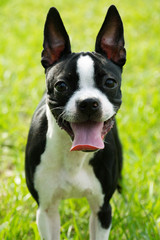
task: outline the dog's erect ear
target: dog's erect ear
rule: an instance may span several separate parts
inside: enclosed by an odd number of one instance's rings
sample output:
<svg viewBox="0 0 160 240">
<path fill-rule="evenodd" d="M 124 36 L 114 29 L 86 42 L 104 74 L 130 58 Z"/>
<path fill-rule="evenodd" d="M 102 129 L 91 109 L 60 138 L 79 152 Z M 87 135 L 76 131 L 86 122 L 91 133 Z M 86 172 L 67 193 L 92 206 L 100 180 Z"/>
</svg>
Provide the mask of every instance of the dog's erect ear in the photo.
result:
<svg viewBox="0 0 160 240">
<path fill-rule="evenodd" d="M 107 57 L 109 59 L 118 65 L 122 67 L 125 64 L 126 60 L 126 51 L 124 47 L 124 45 L 123 24 L 120 16 L 115 6 L 113 4 L 108 10 L 108 11 L 102 26 L 97 36 L 95 48 L 95 51 L 102 54 L 105 54 Z"/>
<path fill-rule="evenodd" d="M 61 18 L 56 8 L 51 8 L 48 13 L 45 24 L 44 31 L 44 38 L 42 55 L 41 62 L 44 68 L 47 68 L 60 59 L 61 56 L 67 54 L 71 53 L 71 50 L 69 37 L 66 31 Z"/>
</svg>

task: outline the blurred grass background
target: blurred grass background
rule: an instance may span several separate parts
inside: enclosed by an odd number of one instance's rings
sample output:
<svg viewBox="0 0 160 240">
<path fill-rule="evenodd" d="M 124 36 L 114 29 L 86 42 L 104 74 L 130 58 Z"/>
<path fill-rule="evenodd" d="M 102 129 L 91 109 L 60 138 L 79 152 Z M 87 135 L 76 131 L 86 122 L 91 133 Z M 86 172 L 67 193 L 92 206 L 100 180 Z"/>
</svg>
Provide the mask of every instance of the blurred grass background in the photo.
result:
<svg viewBox="0 0 160 240">
<path fill-rule="evenodd" d="M 160 40 L 160 0 L 136 0 L 132 1 L 124 0 L 98 0 L 81 0 L 77 1 L 67 0 L 51 1 L 33 0 L 0 0 L 0 27 L 1 31 L 0 38 L 0 239 L 9 240 L 24 240 L 39 239 L 35 218 L 37 206 L 29 194 L 25 184 L 24 167 L 24 151 L 30 122 L 33 112 L 41 97 L 45 87 L 45 80 L 44 71 L 40 63 L 40 58 L 42 47 L 44 22 L 49 8 L 53 6 L 57 7 L 61 15 L 71 39 L 72 51 L 83 51 L 94 50 L 95 39 L 105 16 L 108 7 L 112 4 L 116 5 L 124 22 L 127 56 L 127 62 L 124 68 L 122 89 L 123 93 L 123 103 L 118 115 L 119 132 L 123 144 L 124 154 L 123 183 L 123 192 L 122 196 L 115 194 L 112 201 L 113 213 L 113 223 L 110 240 L 160 240 L 160 234 L 160 116 Z M 65 200 L 60 207 L 62 225 L 61 230 L 61 239 L 78 240 L 89 238 L 88 229 L 89 208 L 85 199 L 79 200 Z"/>
</svg>

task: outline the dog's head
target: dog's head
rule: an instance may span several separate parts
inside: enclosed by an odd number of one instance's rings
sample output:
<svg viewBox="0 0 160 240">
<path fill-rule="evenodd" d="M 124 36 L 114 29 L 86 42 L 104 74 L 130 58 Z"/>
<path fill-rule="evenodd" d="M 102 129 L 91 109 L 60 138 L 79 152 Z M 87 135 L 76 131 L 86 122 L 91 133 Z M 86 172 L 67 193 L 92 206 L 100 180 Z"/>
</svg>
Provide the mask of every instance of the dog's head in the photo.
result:
<svg viewBox="0 0 160 240">
<path fill-rule="evenodd" d="M 89 151 L 104 148 L 104 144 L 103 141 L 104 137 L 113 126 L 114 122 L 114 118 L 121 104 L 121 78 L 122 68 L 126 60 L 126 52 L 124 46 L 123 25 L 118 12 L 115 6 L 111 6 L 108 11 L 106 17 L 97 37 L 95 47 L 95 52 L 91 52 L 71 53 L 71 50 L 69 38 L 59 14 L 55 8 L 50 8 L 46 21 L 44 31 L 44 39 L 42 55 L 42 65 L 44 66 L 46 73 L 47 97 L 47 103 L 59 126 L 67 132 L 71 137 L 73 141 L 71 150 L 78 150 Z"/>
</svg>

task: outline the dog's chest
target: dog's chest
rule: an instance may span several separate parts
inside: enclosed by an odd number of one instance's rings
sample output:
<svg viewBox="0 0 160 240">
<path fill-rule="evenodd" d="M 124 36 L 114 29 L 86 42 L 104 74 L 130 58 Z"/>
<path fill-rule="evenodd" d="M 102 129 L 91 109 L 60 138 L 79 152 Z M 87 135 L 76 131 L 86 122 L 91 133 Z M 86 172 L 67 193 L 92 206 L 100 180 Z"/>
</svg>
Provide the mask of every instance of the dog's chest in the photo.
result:
<svg viewBox="0 0 160 240">
<path fill-rule="evenodd" d="M 54 134 L 48 131 L 46 144 L 46 148 L 44 152 L 41 156 L 41 162 L 37 167 L 35 173 L 34 180 L 34 184 L 36 189 L 38 193 L 40 203 L 45 209 L 51 204 L 62 199 L 71 198 L 76 198 L 85 197 L 95 199 L 100 206 L 103 201 L 103 197 L 102 190 L 100 183 L 95 175 L 92 166 L 88 163 L 93 154 L 88 153 L 78 152 L 71 152 L 69 151 L 71 143 L 69 138 L 65 132 L 52 125 Z"/>
</svg>

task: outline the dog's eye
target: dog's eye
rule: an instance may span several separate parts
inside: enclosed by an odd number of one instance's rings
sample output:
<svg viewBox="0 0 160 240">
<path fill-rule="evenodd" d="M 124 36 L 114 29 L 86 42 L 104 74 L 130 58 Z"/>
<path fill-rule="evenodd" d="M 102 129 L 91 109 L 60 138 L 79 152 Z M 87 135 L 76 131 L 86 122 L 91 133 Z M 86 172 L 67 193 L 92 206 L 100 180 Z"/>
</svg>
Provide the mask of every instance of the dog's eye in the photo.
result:
<svg viewBox="0 0 160 240">
<path fill-rule="evenodd" d="M 67 84 L 63 81 L 60 81 L 55 84 L 55 88 L 57 91 L 62 93 L 67 91 L 68 89 L 68 88 Z"/>
<path fill-rule="evenodd" d="M 114 79 L 108 78 L 106 80 L 105 78 L 104 84 L 106 88 L 111 88 L 109 89 L 116 87 L 117 85 L 117 83 Z"/>
</svg>

